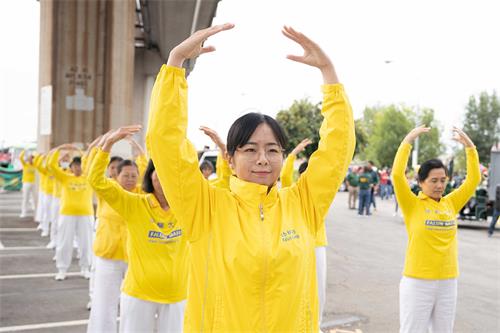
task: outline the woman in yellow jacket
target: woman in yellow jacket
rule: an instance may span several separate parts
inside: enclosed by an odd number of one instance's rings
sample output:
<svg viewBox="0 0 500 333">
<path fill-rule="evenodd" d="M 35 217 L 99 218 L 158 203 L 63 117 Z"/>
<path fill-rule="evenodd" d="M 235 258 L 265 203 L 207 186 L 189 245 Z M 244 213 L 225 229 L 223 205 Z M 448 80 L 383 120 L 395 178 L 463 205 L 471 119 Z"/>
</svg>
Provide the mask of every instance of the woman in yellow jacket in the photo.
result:
<svg viewBox="0 0 500 333">
<path fill-rule="evenodd" d="M 230 164 L 235 174 L 230 180 L 230 190 L 211 187 L 199 172 L 196 150 L 186 137 L 187 125 L 187 85 L 182 65 L 185 60 L 215 49 L 201 44 L 209 37 L 221 31 L 231 29 L 233 24 L 224 24 L 199 31 L 174 48 L 170 54 L 167 65 L 162 67 L 153 88 L 146 143 L 157 168 L 158 175 L 169 202 L 191 246 L 189 285 L 184 327 L 184 332 L 273 332 L 318 332 L 318 301 L 314 254 L 316 234 L 344 177 L 353 155 L 355 142 L 353 117 L 351 108 L 331 62 L 319 46 L 302 34 L 284 26 L 283 34 L 304 48 L 304 56 L 288 56 L 288 58 L 320 69 L 324 79 L 323 121 L 318 149 L 311 157 L 309 167 L 296 184 L 278 191 L 276 184 L 283 162 L 283 148 L 287 144 L 284 132 L 273 118 L 262 114 L 250 113 L 241 117 L 231 126 L 226 143 Z"/>
<path fill-rule="evenodd" d="M 34 193 L 35 173 L 36 169 L 33 162 L 34 158 L 31 154 L 26 161 L 25 158 L 25 149 L 20 153 L 19 159 L 23 167 L 22 184 L 22 202 L 20 218 L 23 218 L 27 216 L 28 206 L 30 205 L 33 211 L 35 210 L 35 198 Z"/>
<path fill-rule="evenodd" d="M 322 319 L 326 300 L 327 261 L 326 258 L 326 247 L 328 244 L 326 233 L 325 223 L 323 223 L 317 231 L 315 239 L 316 242 L 315 247 L 316 269 L 317 282 L 319 306 L 319 316 L 318 325 L 321 326 Z M 312 141 L 306 138 L 299 143 L 290 153 L 284 162 L 280 177 L 282 188 L 290 187 L 293 183 L 294 165 L 297 155 L 303 151 Z M 308 162 L 306 161 L 301 163 L 298 170 L 300 175 L 308 168 Z"/>
<path fill-rule="evenodd" d="M 41 202 L 38 203 L 40 210 L 39 222 L 39 227 L 37 228 L 41 230 L 41 236 L 45 237 L 49 236 L 49 232 L 51 221 L 51 210 L 54 191 L 54 176 L 52 172 L 48 168 L 47 163 L 48 155 L 40 155 L 35 158 L 35 162 L 34 164 L 40 176 L 40 186 L 43 193 Z"/>
<path fill-rule="evenodd" d="M 89 283 L 89 291 L 91 298 L 91 309 L 87 332 L 117 332 L 118 305 L 120 298 L 120 288 L 127 269 L 127 253 L 126 249 L 127 237 L 126 224 L 124 218 L 115 211 L 101 196 L 97 193 L 98 204 L 97 202 L 98 211 L 96 215 L 98 220 L 96 233 L 93 243 L 93 269 L 91 279 Z M 141 193 L 138 180 L 140 172 L 138 166 L 134 161 L 113 156 L 107 166 L 106 170 L 111 181 L 116 181 L 121 187 L 130 192 Z M 103 146 L 107 137 L 105 134 L 99 147 L 91 148 L 87 162 L 89 169 L 99 148 Z M 136 160 L 142 164 L 146 157 L 139 151 Z M 135 153 L 137 143 L 129 140 Z"/>
<path fill-rule="evenodd" d="M 63 281 L 66 277 L 66 273 L 71 263 L 73 248 L 73 240 L 76 234 L 78 241 L 80 257 L 79 263 L 82 275 L 86 279 L 90 279 L 90 272 L 92 225 L 94 217 L 94 212 L 92 200 L 92 191 L 82 170 L 81 161 L 81 157 L 74 157 L 69 166 L 71 174 L 64 171 L 59 165 L 59 160 L 60 150 L 73 145 L 62 145 L 54 150 L 49 156 L 48 164 L 53 173 L 55 178 L 61 183 L 61 192 L 56 253 L 56 265 L 58 272 L 54 279 Z"/>
<path fill-rule="evenodd" d="M 431 332 L 449 333 L 453 331 L 457 294 L 458 261 L 457 254 L 457 214 L 473 194 L 480 181 L 480 176 L 478 155 L 472 140 L 461 130 L 454 127 L 455 139 L 465 146 L 467 165 L 467 177 L 461 186 L 446 196 L 443 195 L 448 179 L 448 171 L 440 160 L 434 159 L 424 162 L 420 167 L 418 173 L 418 181 L 422 191 L 417 195 L 413 194 L 406 180 L 405 172 L 413 141 L 420 135 L 429 131 L 429 127 L 421 126 L 414 129 L 405 137 L 396 154 L 392 171 L 393 182 L 397 200 L 402 210 L 408 236 L 404 270 L 400 285 L 400 333 L 407 333 Z"/>
<path fill-rule="evenodd" d="M 181 332 L 186 295 L 188 266 L 188 248 L 183 229 L 179 225 L 171 211 L 157 177 L 154 164 L 150 161 L 144 175 L 143 188 L 146 194 L 131 193 L 115 182 L 105 177 L 104 172 L 109 160 L 109 153 L 114 143 L 137 132 L 141 126 L 121 127 L 111 134 L 94 158 L 89 175 L 89 181 L 94 190 L 114 211 L 122 216 L 128 231 L 127 241 L 128 269 L 123 282 L 120 304 L 120 332 L 152 332 L 156 326 L 159 332 Z M 107 244 L 115 244 L 109 240 Z"/>
</svg>

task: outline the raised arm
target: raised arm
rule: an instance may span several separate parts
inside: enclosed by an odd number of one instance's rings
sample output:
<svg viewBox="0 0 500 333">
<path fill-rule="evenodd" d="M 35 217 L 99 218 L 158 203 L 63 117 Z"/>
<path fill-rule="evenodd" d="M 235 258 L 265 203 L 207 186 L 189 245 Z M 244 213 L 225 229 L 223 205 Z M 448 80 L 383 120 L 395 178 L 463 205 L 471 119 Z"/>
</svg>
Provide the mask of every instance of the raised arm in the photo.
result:
<svg viewBox="0 0 500 333">
<path fill-rule="evenodd" d="M 465 132 L 455 127 L 453 130 L 454 134 L 454 140 L 460 143 L 465 147 L 466 157 L 466 163 L 467 173 L 464 181 L 459 188 L 450 193 L 447 197 L 452 203 L 456 212 L 458 212 L 467 202 L 474 193 L 481 180 L 479 161 L 478 154 L 475 145 Z"/>
<path fill-rule="evenodd" d="M 59 165 L 60 148 L 57 148 L 49 154 L 48 158 L 47 165 L 48 170 L 52 172 L 55 178 L 59 181 L 64 182 L 70 177 Z"/>
<path fill-rule="evenodd" d="M 177 219 L 182 224 L 187 237 L 192 240 L 197 238 L 208 229 L 210 222 L 210 205 L 212 189 L 202 175 L 199 169 L 197 151 L 186 136 L 188 120 L 187 111 L 187 83 L 185 77 L 185 71 L 181 67 L 185 59 L 196 57 L 203 53 L 214 51 L 214 47 L 203 47 L 202 43 L 209 37 L 221 31 L 232 28 L 231 24 L 227 25 L 216 26 L 198 31 L 173 49 L 170 54 L 167 65 L 162 67 L 156 79 L 151 96 L 148 126 L 146 137 L 146 143 L 148 151 L 155 165 L 156 171 L 167 200 Z"/>
<path fill-rule="evenodd" d="M 48 175 L 48 171 L 45 163 L 48 155 L 40 154 L 36 156 L 34 160 L 34 165 L 37 170 L 40 174 L 47 175 Z"/>
<path fill-rule="evenodd" d="M 25 160 L 25 150 L 23 149 L 20 154 L 19 157 L 19 159 L 23 167 L 26 167 L 27 163 Z"/>
<path fill-rule="evenodd" d="M 308 210 L 312 208 L 316 223 L 321 223 L 330 206 L 330 205 L 342 182 L 349 164 L 353 156 L 355 144 L 354 124 L 352 110 L 350 104 L 342 86 L 339 82 L 333 65 L 330 59 L 317 44 L 301 33 L 289 27 L 284 27 L 283 34 L 297 43 L 303 48 L 304 52 L 302 56 L 288 55 L 288 59 L 309 65 L 319 69 L 323 77 L 324 84 L 322 88 L 324 95 L 322 113 L 324 119 L 320 129 L 320 140 L 317 150 L 311 155 L 307 169 L 298 180 L 297 185 L 303 203 Z"/>
<path fill-rule="evenodd" d="M 131 211 L 133 211 L 140 199 L 136 194 L 127 191 L 120 186 L 117 182 L 112 180 L 105 176 L 106 168 L 110 159 L 110 153 L 106 152 L 99 148 L 95 148 L 97 151 L 90 167 L 88 176 L 87 177 L 89 183 L 97 195 L 104 200 L 119 214 L 124 217 L 129 216 Z"/>
<path fill-rule="evenodd" d="M 280 177 L 282 188 L 288 187 L 292 185 L 293 181 L 294 164 L 296 160 L 297 155 L 303 151 L 304 151 L 307 146 L 313 142 L 310 139 L 306 138 L 299 143 L 290 153 L 287 157 L 283 165 L 280 175 Z"/>
<path fill-rule="evenodd" d="M 403 140 L 399 147 L 394 160 L 392 170 L 392 177 L 393 185 L 397 201 L 403 212 L 409 214 L 414 205 L 415 200 L 417 199 L 416 195 L 412 192 L 410 187 L 406 178 L 406 169 L 411 151 L 413 142 L 418 136 L 429 131 L 431 129 L 422 125 L 409 132 Z"/>
</svg>

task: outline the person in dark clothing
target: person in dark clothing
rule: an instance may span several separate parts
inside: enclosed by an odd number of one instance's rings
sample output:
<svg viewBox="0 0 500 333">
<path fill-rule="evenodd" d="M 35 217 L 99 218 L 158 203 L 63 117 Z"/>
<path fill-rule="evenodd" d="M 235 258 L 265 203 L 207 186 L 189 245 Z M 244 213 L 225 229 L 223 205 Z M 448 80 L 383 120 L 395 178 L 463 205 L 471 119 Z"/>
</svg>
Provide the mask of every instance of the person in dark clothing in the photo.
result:
<svg viewBox="0 0 500 333">
<path fill-rule="evenodd" d="M 489 238 L 493 235 L 495 228 L 495 226 L 498 221 L 498 219 L 500 215 L 500 184 L 497 184 L 496 189 L 495 201 L 494 206 L 494 210 L 491 223 L 490 224 L 488 232 Z"/>
</svg>

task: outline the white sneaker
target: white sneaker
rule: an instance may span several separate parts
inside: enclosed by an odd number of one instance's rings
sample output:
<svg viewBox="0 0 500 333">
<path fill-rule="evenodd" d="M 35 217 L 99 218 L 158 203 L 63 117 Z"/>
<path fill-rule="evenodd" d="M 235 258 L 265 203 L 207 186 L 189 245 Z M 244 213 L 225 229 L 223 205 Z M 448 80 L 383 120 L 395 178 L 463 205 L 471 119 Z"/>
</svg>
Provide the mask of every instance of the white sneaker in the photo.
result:
<svg viewBox="0 0 500 333">
<path fill-rule="evenodd" d="M 91 309 L 92 305 L 92 301 L 89 301 L 86 306 L 86 308 L 89 312 Z"/>
<path fill-rule="evenodd" d="M 22 214 L 18 216 L 20 217 L 18 218 L 24 218 L 28 216 L 26 214 Z"/>
<path fill-rule="evenodd" d="M 56 261 L 56 255 L 54 255 L 52 259 L 52 261 Z"/>
<path fill-rule="evenodd" d="M 49 236 L 49 235 L 48 231 L 42 231 L 41 236 L 41 237 L 45 237 Z"/>
<path fill-rule="evenodd" d="M 58 272 L 55 277 L 54 279 L 57 281 L 61 281 L 66 279 L 66 275 L 65 272 Z"/>
<path fill-rule="evenodd" d="M 86 269 L 82 269 L 81 272 L 82 276 L 86 279 L 88 280 L 89 278 L 90 280 L 91 274 L 90 270 Z"/>
<path fill-rule="evenodd" d="M 42 227 L 40 223 L 39 223 L 36 229 L 37 230 L 42 230 Z"/>
<path fill-rule="evenodd" d="M 55 249 L 55 247 L 56 247 L 54 242 L 52 241 L 50 241 L 46 246 L 47 249 Z"/>
</svg>

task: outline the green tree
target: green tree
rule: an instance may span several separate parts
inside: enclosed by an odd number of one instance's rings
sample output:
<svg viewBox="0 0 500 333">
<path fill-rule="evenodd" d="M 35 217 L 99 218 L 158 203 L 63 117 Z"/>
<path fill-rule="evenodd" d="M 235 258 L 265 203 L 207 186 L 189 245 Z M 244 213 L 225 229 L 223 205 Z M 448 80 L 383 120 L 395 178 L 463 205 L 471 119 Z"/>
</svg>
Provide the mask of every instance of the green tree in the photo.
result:
<svg viewBox="0 0 500 333">
<path fill-rule="evenodd" d="M 370 109 L 370 117 L 368 120 L 371 126 L 370 134 L 366 151 L 366 158 L 373 161 L 379 166 L 391 166 L 393 162 L 395 154 L 404 136 L 415 126 L 410 116 L 410 110 L 404 109 L 399 109 L 393 105 L 388 106 L 377 106 L 375 113 L 373 108 Z"/>
<path fill-rule="evenodd" d="M 424 124 L 432 128 L 428 133 L 427 133 L 419 138 L 419 149 L 418 160 L 419 164 L 433 158 L 438 158 L 443 152 L 443 146 L 439 138 L 439 134 L 442 130 L 440 125 L 438 121 L 434 118 L 434 110 L 427 108 L 421 110 L 417 120 L 414 124 Z"/>
<path fill-rule="evenodd" d="M 321 114 L 320 103 L 316 104 L 311 103 L 308 99 L 303 99 L 301 100 L 295 100 L 289 108 L 278 112 L 276 119 L 286 133 L 289 140 L 288 145 L 285 149 L 289 152 L 299 143 L 306 138 L 310 139 L 314 142 L 305 149 L 305 153 L 308 157 L 316 150 L 319 140 L 319 131 L 323 118 Z"/>
<path fill-rule="evenodd" d="M 482 92 L 479 96 L 479 100 L 477 100 L 475 96 L 470 96 L 469 101 L 466 107 L 466 111 L 464 125 L 464 130 L 476 145 L 481 163 L 485 164 L 489 164 L 490 160 L 490 148 L 500 140 L 500 104 L 496 92 L 494 92 L 490 95 L 486 92 Z"/>
<path fill-rule="evenodd" d="M 363 122 L 363 118 L 355 120 L 355 131 L 356 139 L 355 156 L 360 159 L 364 157 L 366 147 L 368 143 L 368 136 L 367 131 Z"/>
</svg>

